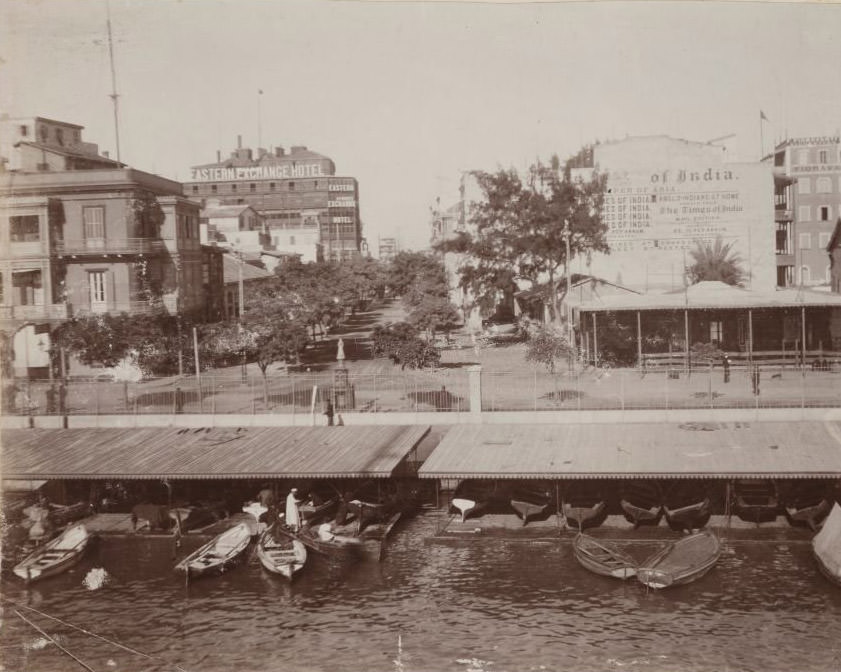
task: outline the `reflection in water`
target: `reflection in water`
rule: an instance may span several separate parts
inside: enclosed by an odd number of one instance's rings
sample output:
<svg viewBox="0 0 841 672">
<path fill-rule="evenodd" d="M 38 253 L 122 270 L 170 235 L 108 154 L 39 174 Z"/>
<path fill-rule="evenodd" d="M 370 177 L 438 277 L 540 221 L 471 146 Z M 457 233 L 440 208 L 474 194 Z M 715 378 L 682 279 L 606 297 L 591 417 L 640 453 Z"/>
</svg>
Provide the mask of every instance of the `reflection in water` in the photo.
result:
<svg viewBox="0 0 841 672">
<path fill-rule="evenodd" d="M 186 583 L 175 571 L 172 542 L 147 538 L 105 541 L 73 571 L 30 587 L 6 579 L 3 598 L 32 607 L 154 657 L 153 661 L 3 601 L 2 610 L 2 669 L 44 672 L 83 669 L 15 615 L 16 608 L 95 670 L 172 672 L 175 663 L 190 671 L 424 671 L 618 670 L 707 671 L 730 669 L 827 671 L 841 669 L 838 637 L 841 618 L 841 592 L 817 574 L 805 535 L 802 540 L 757 542 L 726 541 L 720 564 L 701 581 L 661 592 L 647 591 L 639 583 L 614 581 L 588 573 L 575 562 L 569 541 L 528 544 L 476 538 L 452 546 L 424 542 L 436 527 L 433 515 L 412 520 L 397 532 L 383 563 L 333 563 L 314 554 L 293 584 L 263 571 L 255 557 L 219 577 Z M 83 579 L 96 567 L 109 577 L 97 590 L 88 590 Z M 629 546 L 632 555 L 643 559 L 655 546 Z M 186 539 L 177 557 L 190 553 L 195 539 Z"/>
</svg>

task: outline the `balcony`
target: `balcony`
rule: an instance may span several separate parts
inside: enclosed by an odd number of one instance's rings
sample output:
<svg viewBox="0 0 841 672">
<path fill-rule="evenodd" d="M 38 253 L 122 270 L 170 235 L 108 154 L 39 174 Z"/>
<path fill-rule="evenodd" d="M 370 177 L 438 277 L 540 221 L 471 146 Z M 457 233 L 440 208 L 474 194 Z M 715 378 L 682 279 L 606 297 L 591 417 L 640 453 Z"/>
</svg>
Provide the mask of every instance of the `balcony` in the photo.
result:
<svg viewBox="0 0 841 672">
<path fill-rule="evenodd" d="M 54 241 L 53 250 L 57 255 L 62 256 L 91 255 L 95 256 L 110 255 L 131 255 L 154 254 L 164 251 L 165 247 L 163 240 L 152 238 L 105 238 L 103 239 L 71 239 Z"/>
<path fill-rule="evenodd" d="M 784 206 L 776 206 L 774 216 L 775 222 L 784 222 L 793 220 L 793 210 Z"/>
<path fill-rule="evenodd" d="M 0 319 L 7 320 L 65 320 L 70 318 L 70 308 L 68 304 L 53 304 L 51 305 L 24 305 L 0 306 Z"/>
</svg>

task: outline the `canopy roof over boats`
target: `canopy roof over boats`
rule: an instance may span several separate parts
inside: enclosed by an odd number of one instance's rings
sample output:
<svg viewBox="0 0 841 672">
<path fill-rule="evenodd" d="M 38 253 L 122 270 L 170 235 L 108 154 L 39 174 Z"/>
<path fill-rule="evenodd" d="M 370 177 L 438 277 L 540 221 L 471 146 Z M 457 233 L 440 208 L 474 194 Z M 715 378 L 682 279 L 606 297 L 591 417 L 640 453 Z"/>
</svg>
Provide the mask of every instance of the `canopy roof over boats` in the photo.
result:
<svg viewBox="0 0 841 672">
<path fill-rule="evenodd" d="M 643 311 L 662 310 L 802 308 L 803 307 L 841 307 L 841 295 L 801 288 L 785 288 L 772 291 L 758 291 L 733 286 L 717 281 L 703 281 L 690 286 L 685 289 L 661 294 L 643 294 L 625 293 L 602 296 L 592 300 L 580 303 L 577 307 L 580 311 L 593 312 Z"/>
<path fill-rule="evenodd" d="M 419 477 L 426 478 L 515 479 L 645 478 L 841 478 L 841 422 L 803 422 L 716 422 L 530 425 L 458 425 L 450 430 L 419 470 Z"/>
<path fill-rule="evenodd" d="M 223 479 L 274 478 L 386 478 L 402 472 L 407 457 L 429 431 L 429 426 L 396 426 L 375 426 L 239 428 L 23 429 L 2 431 L 2 468 L 4 479 Z"/>
</svg>

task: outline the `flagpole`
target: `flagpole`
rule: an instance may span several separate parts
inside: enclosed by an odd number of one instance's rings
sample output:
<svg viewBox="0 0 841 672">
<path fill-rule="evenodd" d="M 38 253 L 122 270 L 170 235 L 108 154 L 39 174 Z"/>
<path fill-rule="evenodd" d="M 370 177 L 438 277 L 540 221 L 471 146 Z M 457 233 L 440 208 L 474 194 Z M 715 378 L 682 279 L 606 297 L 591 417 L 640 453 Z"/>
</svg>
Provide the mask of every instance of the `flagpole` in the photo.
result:
<svg viewBox="0 0 841 672">
<path fill-rule="evenodd" d="M 760 120 L 760 162 L 764 157 L 764 141 L 763 124 L 764 118 L 761 113 Z"/>
</svg>

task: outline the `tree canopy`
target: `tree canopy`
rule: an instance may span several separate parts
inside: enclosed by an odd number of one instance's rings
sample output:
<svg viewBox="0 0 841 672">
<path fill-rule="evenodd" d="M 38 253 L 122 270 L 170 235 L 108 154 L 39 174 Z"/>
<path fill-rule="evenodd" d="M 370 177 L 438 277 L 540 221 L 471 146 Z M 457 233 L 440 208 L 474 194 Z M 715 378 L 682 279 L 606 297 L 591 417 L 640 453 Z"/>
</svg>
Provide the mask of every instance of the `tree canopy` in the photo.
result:
<svg viewBox="0 0 841 672">
<path fill-rule="evenodd" d="M 703 281 L 719 281 L 731 285 L 742 286 L 747 278 L 742 266 L 743 261 L 740 255 L 732 249 L 734 242 L 725 243 L 720 236 L 712 243 L 697 240 L 695 249 L 690 251 L 692 262 L 687 270 L 689 282 L 693 284 Z"/>
<path fill-rule="evenodd" d="M 590 180 L 574 179 L 568 166 L 562 173 L 556 156 L 548 166 L 539 162 L 531 167 L 523 180 L 514 168 L 493 173 L 478 171 L 472 173 L 482 192 L 482 200 L 471 205 L 468 230 L 435 245 L 437 251 L 464 254 L 464 260 L 459 270 L 460 285 L 472 295 L 484 316 L 493 312 L 500 290 L 510 290 L 517 281 L 525 281 L 532 287 L 545 286 L 547 304 L 553 307 L 556 319 L 560 319 L 560 298 L 556 289 L 567 264 L 578 255 L 609 251 L 605 236 L 607 228 L 601 218 L 607 177 L 594 172 Z M 567 225 L 569 233 L 570 259 L 567 258 L 566 245 Z"/>
</svg>

